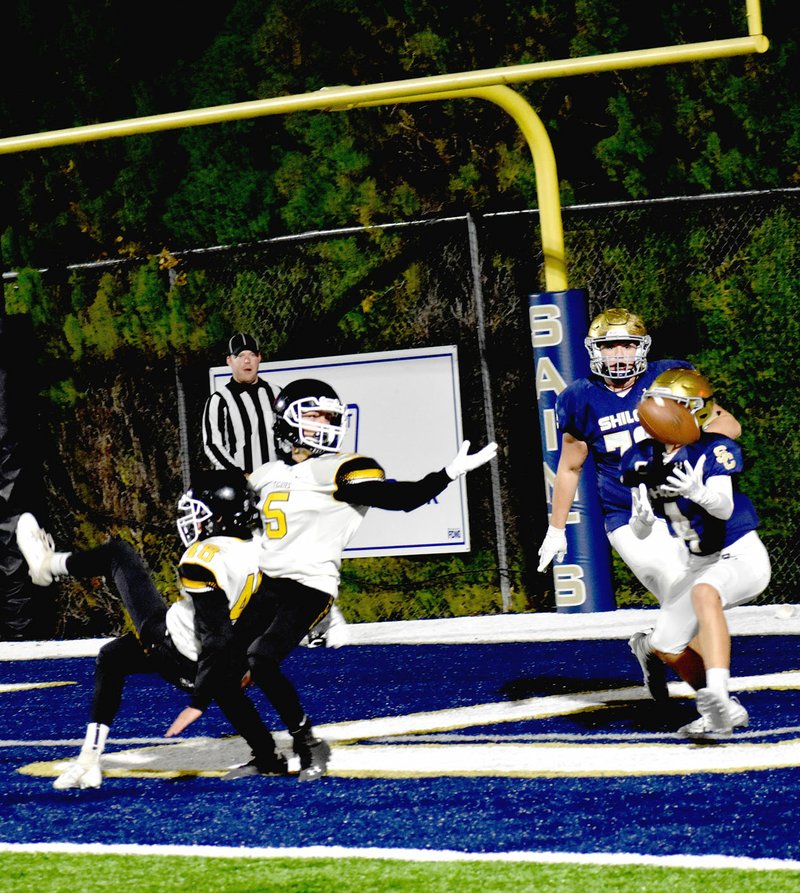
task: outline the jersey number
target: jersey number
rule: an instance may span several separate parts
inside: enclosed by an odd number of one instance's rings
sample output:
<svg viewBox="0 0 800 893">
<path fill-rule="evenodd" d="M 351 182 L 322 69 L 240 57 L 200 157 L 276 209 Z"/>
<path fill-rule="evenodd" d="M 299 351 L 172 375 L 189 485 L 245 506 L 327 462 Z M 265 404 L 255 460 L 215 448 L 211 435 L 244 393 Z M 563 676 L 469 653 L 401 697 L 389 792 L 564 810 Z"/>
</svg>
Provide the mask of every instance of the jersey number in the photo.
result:
<svg viewBox="0 0 800 893">
<path fill-rule="evenodd" d="M 276 491 L 269 494 L 266 499 L 263 506 L 264 528 L 266 536 L 271 539 L 279 539 L 284 537 L 287 531 L 286 516 L 284 509 L 274 504 L 279 503 L 284 503 L 289 500 L 289 491 Z"/>
<path fill-rule="evenodd" d="M 261 573 L 254 574 L 249 574 L 237 599 L 230 609 L 230 617 L 233 622 L 240 616 L 256 589 L 261 585 Z M 187 555 L 192 559 L 203 562 L 208 565 L 219 551 L 219 547 L 205 541 L 197 541 L 188 548 Z"/>
<path fill-rule="evenodd" d="M 689 520 L 680 511 L 676 502 L 666 502 L 664 505 L 664 513 L 668 518 L 675 534 L 684 541 L 689 551 L 696 554 L 700 552 L 700 539 L 698 533 L 693 529 Z"/>
<path fill-rule="evenodd" d="M 607 453 L 612 453 L 618 450 L 621 457 L 635 442 L 637 443 L 647 438 L 647 434 L 641 426 L 637 426 L 631 430 L 628 429 L 616 431 L 603 436 L 603 441 L 605 449 Z"/>
<path fill-rule="evenodd" d="M 250 600 L 255 590 L 260 586 L 262 573 L 255 574 L 249 574 L 241 591 L 237 600 L 230 610 L 230 615 L 231 621 L 237 620 Z"/>
</svg>

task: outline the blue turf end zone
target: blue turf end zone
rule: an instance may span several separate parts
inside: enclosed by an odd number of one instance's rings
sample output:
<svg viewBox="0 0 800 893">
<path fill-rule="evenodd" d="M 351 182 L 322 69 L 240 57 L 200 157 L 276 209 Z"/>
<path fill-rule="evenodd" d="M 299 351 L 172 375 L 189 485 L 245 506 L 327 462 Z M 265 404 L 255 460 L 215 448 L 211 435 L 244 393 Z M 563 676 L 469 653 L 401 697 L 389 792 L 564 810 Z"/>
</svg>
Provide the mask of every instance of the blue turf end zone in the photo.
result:
<svg viewBox="0 0 800 893">
<path fill-rule="evenodd" d="M 456 765 L 465 744 L 486 745 L 488 757 L 479 774 L 424 777 L 350 777 L 335 775 L 302 786 L 293 778 L 258 777 L 227 781 L 217 777 L 108 777 L 100 790 L 55 792 L 51 777 L 21 774 L 20 767 L 73 756 L 82 737 L 92 690 L 93 657 L 0 662 L 0 695 L 4 724 L 0 778 L 0 841 L 8 843 L 53 842 L 278 847 L 336 846 L 442 850 L 476 853 L 535 852 L 719 855 L 785 859 L 800 858 L 795 819 L 800 812 L 800 769 L 797 764 L 752 770 L 745 764 L 714 771 L 673 771 L 630 775 L 596 772 L 588 755 L 593 747 L 609 754 L 653 745 L 675 748 L 675 728 L 696 716 L 691 699 L 673 696 L 666 712 L 643 698 L 613 700 L 596 709 L 508 721 L 489 720 L 450 729 L 437 729 L 435 718 L 427 734 L 384 736 L 361 742 L 376 747 L 389 743 L 410 747 L 428 741 Z M 298 683 L 315 724 L 328 725 L 378 717 L 402 717 L 488 704 L 515 705 L 530 699 L 579 693 L 624 691 L 642 682 L 624 639 L 432 645 L 363 645 L 332 649 L 300 649 L 286 661 L 286 671 Z M 800 714 L 795 683 L 784 689 L 769 681 L 763 688 L 754 683 L 738 694 L 752 716 L 745 743 L 762 753 L 800 739 Z M 184 702 L 184 696 L 153 677 L 133 678 L 111 735 L 113 741 L 159 738 Z M 586 776 L 564 775 L 542 764 L 542 776 L 514 777 L 492 773 L 492 749 L 508 744 L 586 748 Z M 734 664 L 737 677 L 765 677 L 798 669 L 797 637 L 764 635 L 734 638 Z M 218 738 L 231 733 L 214 707 L 192 729 L 192 736 Z M 681 742 L 688 759 L 708 759 L 708 748 L 697 748 Z M 277 724 L 268 707 L 259 700 L 269 724 Z M 108 753 L 136 746 L 113 743 Z M 711 745 L 721 756 L 730 746 Z"/>
</svg>

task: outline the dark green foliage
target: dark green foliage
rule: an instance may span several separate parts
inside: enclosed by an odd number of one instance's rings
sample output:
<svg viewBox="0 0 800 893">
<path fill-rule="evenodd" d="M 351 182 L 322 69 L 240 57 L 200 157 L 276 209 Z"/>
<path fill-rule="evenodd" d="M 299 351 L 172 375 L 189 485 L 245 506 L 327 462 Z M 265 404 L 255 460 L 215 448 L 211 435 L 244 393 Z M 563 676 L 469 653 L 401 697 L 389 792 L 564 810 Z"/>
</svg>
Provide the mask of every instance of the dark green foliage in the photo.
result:
<svg viewBox="0 0 800 893">
<path fill-rule="evenodd" d="M 0 167 L 0 191 L 6 212 L 3 257 L 5 268 L 69 262 L 260 239 L 276 232 L 365 223 L 470 207 L 474 212 L 536 204 L 529 149 L 514 123 L 492 103 L 471 100 L 404 103 L 345 112 L 289 114 L 6 156 Z M 20 0 L 6 18 L 7 60 L 16 71 L 37 70 L 38 78 L 17 77 L 0 99 L 5 134 L 11 135 L 317 91 L 326 86 L 370 84 L 518 64 L 746 36 L 745 0 L 670 1 L 652 9 L 634 1 L 582 0 L 574 4 L 467 3 L 454 7 L 431 2 L 359 4 L 346 0 L 221 3 L 210 13 L 144 2 L 133 17 L 123 5 L 65 2 L 56 13 L 42 0 Z M 516 86 L 538 112 L 553 142 L 565 199 L 578 201 L 790 185 L 798 176 L 798 103 L 794 86 L 800 25 L 788 4 L 764 0 L 761 14 L 771 46 L 767 54 L 586 76 L 540 80 Z"/>
<path fill-rule="evenodd" d="M 798 513 L 793 502 L 787 505 L 786 496 L 800 488 L 800 444 L 796 435 L 800 411 L 800 392 L 786 374 L 795 368 L 800 349 L 800 322 L 796 313 L 797 291 L 796 271 L 800 268 L 800 224 L 796 216 L 780 210 L 755 230 L 736 255 L 709 274 L 694 277 L 692 294 L 701 327 L 702 348 L 695 357 L 698 365 L 718 387 L 722 403 L 736 407 L 743 420 L 742 444 L 750 463 L 743 485 L 765 518 L 765 533 L 785 537 L 794 532 Z M 774 477 L 776 469 L 781 469 L 778 488 Z"/>
<path fill-rule="evenodd" d="M 392 558 L 362 559 L 345 563 L 343 568 L 340 603 L 343 612 L 350 622 L 367 622 L 472 616 L 502 612 L 503 607 L 498 586 L 496 560 L 490 552 L 473 552 L 465 557 L 453 556 L 432 561 L 424 558 Z M 527 606 L 523 595 L 517 589 L 512 610 L 525 610 Z"/>
<path fill-rule="evenodd" d="M 167 589 L 171 586 L 172 506 L 182 486 L 174 382 L 190 384 L 190 425 L 207 390 L 207 366 L 223 362 L 222 344 L 233 328 L 254 331 L 269 359 L 458 343 L 466 434 L 478 443 L 484 436 L 471 275 L 463 221 L 456 239 L 424 227 L 403 232 L 375 229 L 286 244 L 269 240 L 292 233 L 536 207 L 537 193 L 529 146 L 513 121 L 492 102 L 462 99 L 274 116 L 0 156 L 0 262 L 18 274 L 4 286 L 7 315 L 28 314 L 35 329 L 50 433 L 49 485 L 82 533 L 115 525 L 146 551 Z M 340 84 L 370 84 L 509 65 L 745 36 L 745 0 L 672 0 L 653 6 L 630 0 L 578 0 L 574 3 L 358 3 L 354 0 L 226 1 L 200 14 L 190 5 L 112 4 L 18 0 L 3 18 L 8 88 L 0 96 L 4 136 L 315 91 Z M 797 214 L 778 209 L 747 228 L 667 205 L 663 212 L 629 209 L 613 219 L 574 217 L 565 221 L 570 284 L 589 289 L 592 306 L 626 303 L 648 319 L 658 356 L 689 356 L 715 382 L 722 402 L 742 418 L 748 467 L 742 486 L 755 498 L 772 542 L 792 555 L 797 524 L 785 501 L 796 489 L 798 394 L 790 375 L 799 348 L 793 306 L 797 290 Z M 515 86 L 537 111 L 554 146 L 563 204 L 797 185 L 800 109 L 795 82 L 800 21 L 790 3 L 766 0 L 760 5 L 771 50 L 763 55 L 540 81 Z M 536 219 L 495 237 L 481 236 L 495 409 L 506 452 L 502 497 L 508 514 L 513 595 L 528 607 L 551 607 L 550 579 L 529 571 L 542 520 L 532 389 L 527 375 L 530 350 L 520 299 L 544 285 Z M 382 562 L 392 585 L 379 586 L 367 561 L 345 574 L 344 600 L 355 618 L 497 611 L 497 571 L 483 561 L 491 551 L 488 494 L 478 486 L 481 529 L 473 532 L 475 552 L 443 568 L 437 560 Z M 620 604 L 637 599 L 636 582 L 616 567 Z M 203 461 L 192 442 L 192 462 Z"/>
</svg>

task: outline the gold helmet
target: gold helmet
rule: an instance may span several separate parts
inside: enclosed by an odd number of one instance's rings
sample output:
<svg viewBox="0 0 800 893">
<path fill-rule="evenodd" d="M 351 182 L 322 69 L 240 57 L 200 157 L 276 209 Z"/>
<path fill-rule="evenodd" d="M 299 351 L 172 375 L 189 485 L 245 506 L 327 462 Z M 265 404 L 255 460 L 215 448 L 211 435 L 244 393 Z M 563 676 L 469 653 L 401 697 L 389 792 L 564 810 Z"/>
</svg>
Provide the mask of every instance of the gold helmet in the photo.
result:
<svg viewBox="0 0 800 893">
<path fill-rule="evenodd" d="M 647 355 L 652 341 L 640 317 L 624 308 L 609 308 L 594 318 L 584 343 L 590 358 L 590 366 L 592 373 L 609 379 L 626 379 L 642 373 L 647 367 Z M 636 351 L 633 358 L 619 356 L 615 357 L 601 354 L 600 347 L 607 342 L 632 342 L 636 344 Z"/>
<path fill-rule="evenodd" d="M 660 374 L 643 394 L 643 398 L 658 396 L 673 400 L 687 407 L 694 416 L 700 428 L 704 428 L 712 418 L 715 406 L 712 387 L 708 380 L 697 370 L 685 368 L 672 368 Z"/>
</svg>

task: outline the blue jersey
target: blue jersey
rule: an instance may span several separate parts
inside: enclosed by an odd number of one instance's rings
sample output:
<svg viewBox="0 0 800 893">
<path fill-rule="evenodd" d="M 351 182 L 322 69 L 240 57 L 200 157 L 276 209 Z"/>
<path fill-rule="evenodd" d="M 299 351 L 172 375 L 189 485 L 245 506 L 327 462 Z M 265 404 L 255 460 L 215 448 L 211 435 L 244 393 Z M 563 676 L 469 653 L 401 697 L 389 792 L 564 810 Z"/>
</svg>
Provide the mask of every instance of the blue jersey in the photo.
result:
<svg viewBox="0 0 800 893">
<path fill-rule="evenodd" d="M 622 459 L 622 481 L 629 489 L 645 482 L 655 514 L 666 520 L 673 535 L 681 539 L 692 554 L 705 555 L 716 553 L 758 527 L 759 519 L 750 499 L 736 489 L 737 475 L 742 471 L 743 463 L 741 448 L 736 442 L 722 435 L 703 433 L 696 443 L 683 446 L 666 459 L 664 444 L 649 439 L 637 444 Z M 666 479 L 677 465 L 694 468 L 702 455 L 706 457 L 703 472 L 703 481 L 714 476 L 725 475 L 733 477 L 734 508 L 730 518 L 726 520 L 713 517 L 700 506 L 683 496 L 676 496 L 666 483 Z"/>
<path fill-rule="evenodd" d="M 630 490 L 620 483 L 620 462 L 623 455 L 636 443 L 648 437 L 640 425 L 636 408 L 645 390 L 651 387 L 658 375 L 670 368 L 693 368 L 689 362 L 676 360 L 649 361 L 647 368 L 624 396 L 619 396 L 607 388 L 601 377 L 593 376 L 576 380 L 560 393 L 556 402 L 556 413 L 559 429 L 586 443 L 596 466 L 599 497 L 606 531 L 610 532 L 629 522 L 631 510 Z"/>
</svg>

